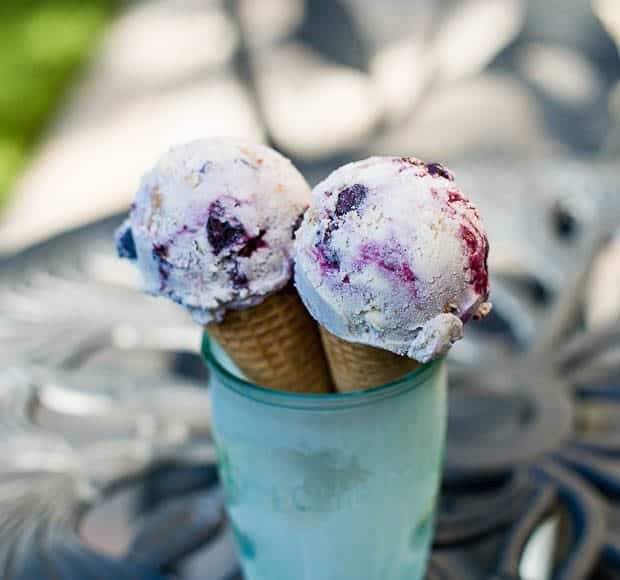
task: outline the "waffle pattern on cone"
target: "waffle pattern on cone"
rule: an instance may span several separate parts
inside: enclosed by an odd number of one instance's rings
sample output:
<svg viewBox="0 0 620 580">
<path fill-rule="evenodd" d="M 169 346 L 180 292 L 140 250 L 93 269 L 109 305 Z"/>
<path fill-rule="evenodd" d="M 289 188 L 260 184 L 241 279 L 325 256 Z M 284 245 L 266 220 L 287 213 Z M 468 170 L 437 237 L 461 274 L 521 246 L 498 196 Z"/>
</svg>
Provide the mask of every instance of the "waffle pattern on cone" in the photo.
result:
<svg viewBox="0 0 620 580">
<path fill-rule="evenodd" d="M 324 393 L 331 391 L 331 382 L 317 326 L 306 310 L 293 287 L 289 286 L 250 309 L 228 312 L 223 322 L 208 324 L 207 329 L 210 336 L 217 341 L 248 379 L 256 384 L 273 389 L 293 392 Z"/>
<path fill-rule="evenodd" d="M 376 387 L 388 383 L 401 377 L 419 366 L 418 362 L 409 358 L 400 356 L 385 350 L 345 341 L 333 335 L 323 328 L 320 330 L 332 377 L 336 390 L 340 392 L 348 392 Z"/>
</svg>

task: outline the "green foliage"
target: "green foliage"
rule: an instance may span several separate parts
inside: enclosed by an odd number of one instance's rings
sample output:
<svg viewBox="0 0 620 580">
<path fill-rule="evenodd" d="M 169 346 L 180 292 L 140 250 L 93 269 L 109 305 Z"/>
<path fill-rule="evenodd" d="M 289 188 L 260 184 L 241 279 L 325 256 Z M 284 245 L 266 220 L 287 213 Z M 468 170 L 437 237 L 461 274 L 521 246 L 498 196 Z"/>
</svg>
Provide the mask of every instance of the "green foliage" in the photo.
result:
<svg viewBox="0 0 620 580">
<path fill-rule="evenodd" d="M 70 80 L 89 57 L 117 3 L 115 0 L 0 0 L 0 208 L 6 199 L 12 181 L 23 166 L 32 147 L 50 116 L 58 105 Z"/>
</svg>

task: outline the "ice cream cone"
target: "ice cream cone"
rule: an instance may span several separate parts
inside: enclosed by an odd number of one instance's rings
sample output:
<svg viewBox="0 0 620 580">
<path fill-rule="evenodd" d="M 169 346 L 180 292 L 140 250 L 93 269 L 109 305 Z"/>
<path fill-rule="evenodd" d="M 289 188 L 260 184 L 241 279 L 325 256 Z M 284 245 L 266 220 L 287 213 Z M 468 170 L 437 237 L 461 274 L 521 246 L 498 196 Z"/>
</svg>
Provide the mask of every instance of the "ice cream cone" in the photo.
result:
<svg viewBox="0 0 620 580">
<path fill-rule="evenodd" d="M 317 326 L 304 307 L 293 287 L 289 286 L 271 296 L 259 305 L 247 309 L 229 311 L 221 323 L 211 323 L 205 327 L 210 336 L 215 339 L 249 380 L 268 388 L 293 392 L 326 393 L 331 391 L 331 381 Z"/>
<path fill-rule="evenodd" d="M 348 342 L 337 337 L 321 327 L 320 330 L 324 348 L 328 360 L 332 378 L 336 390 L 340 392 L 348 392 L 376 387 L 388 383 L 397 379 L 418 367 L 420 363 L 412 359 L 381 349 L 360 344 Z"/>
<path fill-rule="evenodd" d="M 302 300 L 320 327 L 342 340 L 323 332 L 323 340 L 336 390 L 346 391 L 375 387 L 398 378 L 417 366 L 416 361 L 425 364 L 446 354 L 453 344 L 463 337 L 464 322 L 484 317 L 492 308 L 488 302 L 489 280 L 487 263 L 489 244 L 479 212 L 456 183 L 453 173 L 439 163 L 427 163 L 412 157 L 374 157 L 342 165 L 313 188 L 312 201 L 296 233 L 294 281 Z"/>
</svg>

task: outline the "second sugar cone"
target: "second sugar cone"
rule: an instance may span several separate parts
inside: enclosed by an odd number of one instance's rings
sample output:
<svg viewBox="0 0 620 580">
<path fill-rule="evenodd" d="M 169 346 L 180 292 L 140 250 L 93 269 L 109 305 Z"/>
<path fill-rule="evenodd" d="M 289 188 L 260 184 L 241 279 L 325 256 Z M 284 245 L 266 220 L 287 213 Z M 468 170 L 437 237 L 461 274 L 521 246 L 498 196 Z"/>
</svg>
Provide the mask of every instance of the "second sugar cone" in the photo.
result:
<svg viewBox="0 0 620 580">
<path fill-rule="evenodd" d="M 304 307 L 292 286 L 288 286 L 258 305 L 248 309 L 228 312 L 222 322 L 209 324 L 206 329 L 249 380 L 267 388 L 294 392 L 326 393 L 331 391 L 331 381 L 317 326 Z"/>
<path fill-rule="evenodd" d="M 334 385 L 338 392 L 349 392 L 376 387 L 398 379 L 418 367 L 420 363 L 409 358 L 400 356 L 388 351 L 361 344 L 351 343 L 337 337 L 321 327 L 320 331 L 328 360 Z"/>
</svg>

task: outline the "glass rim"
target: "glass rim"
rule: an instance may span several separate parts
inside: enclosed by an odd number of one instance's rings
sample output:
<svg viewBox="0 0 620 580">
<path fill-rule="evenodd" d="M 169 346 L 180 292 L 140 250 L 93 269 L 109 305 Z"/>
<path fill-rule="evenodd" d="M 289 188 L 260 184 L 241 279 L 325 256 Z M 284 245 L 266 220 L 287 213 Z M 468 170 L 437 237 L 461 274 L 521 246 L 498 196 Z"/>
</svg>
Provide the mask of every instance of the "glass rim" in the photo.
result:
<svg viewBox="0 0 620 580">
<path fill-rule="evenodd" d="M 416 389 L 424 384 L 424 378 L 438 367 L 445 357 L 441 356 L 421 366 L 390 382 L 375 387 L 348 392 L 316 393 L 301 393 L 272 389 L 258 385 L 230 372 L 218 359 L 210 345 L 214 341 L 205 330 L 203 334 L 201 348 L 201 355 L 213 368 L 215 372 L 242 388 L 237 388 L 224 382 L 223 386 L 227 389 L 246 397 L 268 403 L 267 399 L 280 400 L 283 406 L 287 406 L 286 403 L 313 404 L 345 403 L 360 404 L 369 399 L 382 398 L 387 396 L 399 394 L 402 390 Z M 413 379 L 414 383 L 410 384 Z"/>
</svg>

